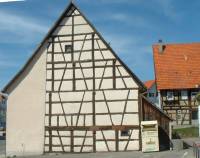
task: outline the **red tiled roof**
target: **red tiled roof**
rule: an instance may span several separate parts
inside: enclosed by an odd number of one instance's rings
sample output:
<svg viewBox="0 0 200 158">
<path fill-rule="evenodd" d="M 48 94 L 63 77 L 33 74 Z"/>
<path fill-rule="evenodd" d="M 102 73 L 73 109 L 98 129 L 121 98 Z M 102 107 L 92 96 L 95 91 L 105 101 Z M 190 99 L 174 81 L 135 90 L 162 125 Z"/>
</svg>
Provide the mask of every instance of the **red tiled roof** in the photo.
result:
<svg viewBox="0 0 200 158">
<path fill-rule="evenodd" d="M 148 89 L 152 87 L 155 82 L 155 80 L 147 80 L 149 81 L 145 81 L 144 84 L 147 88 Z"/>
<path fill-rule="evenodd" d="M 161 90 L 162 89 L 179 89 L 196 88 L 196 85 L 200 85 L 200 43 L 193 43 L 189 44 L 165 44 L 163 53 L 159 53 L 159 45 L 153 45 L 154 62 L 155 68 L 155 73 L 157 88 Z"/>
</svg>

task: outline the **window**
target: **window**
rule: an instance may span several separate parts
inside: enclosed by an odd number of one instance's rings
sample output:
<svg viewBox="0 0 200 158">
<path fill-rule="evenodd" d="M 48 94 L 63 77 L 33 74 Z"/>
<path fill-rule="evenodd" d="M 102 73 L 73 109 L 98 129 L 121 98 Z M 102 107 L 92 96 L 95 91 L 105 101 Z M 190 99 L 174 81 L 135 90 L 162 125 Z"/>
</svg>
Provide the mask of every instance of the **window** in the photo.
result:
<svg viewBox="0 0 200 158">
<path fill-rule="evenodd" d="M 191 92 L 191 100 L 195 100 L 196 96 L 198 92 Z"/>
<path fill-rule="evenodd" d="M 192 111 L 192 120 L 197 120 L 198 118 L 198 111 L 196 110 L 194 111 Z"/>
<path fill-rule="evenodd" d="M 154 97 L 154 93 L 149 93 L 149 97 Z"/>
<path fill-rule="evenodd" d="M 72 45 L 65 45 L 65 53 L 71 53 L 72 51 Z"/>
<path fill-rule="evenodd" d="M 186 90 L 182 90 L 184 91 L 181 91 L 181 99 L 183 100 L 187 100 L 188 98 L 188 92 Z"/>
<path fill-rule="evenodd" d="M 168 91 L 167 94 L 167 100 L 170 101 L 174 100 L 174 93 L 172 91 Z"/>
<path fill-rule="evenodd" d="M 122 130 L 121 132 L 121 136 L 129 136 L 130 135 L 130 131 L 128 130 Z"/>
</svg>

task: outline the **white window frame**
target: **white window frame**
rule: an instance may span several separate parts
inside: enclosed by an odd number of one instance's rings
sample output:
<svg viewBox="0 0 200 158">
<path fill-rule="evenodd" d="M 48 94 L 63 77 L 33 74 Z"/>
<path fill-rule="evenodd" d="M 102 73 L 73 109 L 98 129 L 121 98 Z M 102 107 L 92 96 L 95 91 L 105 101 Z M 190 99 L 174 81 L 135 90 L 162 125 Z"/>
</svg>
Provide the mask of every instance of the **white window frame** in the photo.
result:
<svg viewBox="0 0 200 158">
<path fill-rule="evenodd" d="M 188 91 L 186 90 L 182 90 L 181 93 L 181 100 L 187 100 L 188 98 Z"/>
<path fill-rule="evenodd" d="M 174 92 L 172 91 L 167 91 L 167 96 L 166 97 L 168 101 L 173 101 L 174 99 Z"/>
</svg>

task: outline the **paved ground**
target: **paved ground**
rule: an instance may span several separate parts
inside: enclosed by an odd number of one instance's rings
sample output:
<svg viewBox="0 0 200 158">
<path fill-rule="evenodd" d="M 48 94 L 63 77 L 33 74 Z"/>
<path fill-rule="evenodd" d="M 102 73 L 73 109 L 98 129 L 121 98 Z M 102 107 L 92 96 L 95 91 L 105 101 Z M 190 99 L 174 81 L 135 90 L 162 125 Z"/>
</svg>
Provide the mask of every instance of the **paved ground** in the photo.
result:
<svg viewBox="0 0 200 158">
<path fill-rule="evenodd" d="M 193 150 L 194 149 L 190 148 L 188 149 L 187 149 L 179 151 L 173 151 L 155 152 L 151 153 L 133 152 L 116 152 L 98 153 L 80 154 L 56 154 L 58 155 L 53 154 L 49 155 L 33 156 L 28 157 L 26 156 L 20 158 L 194 158 L 193 154 Z M 5 158 L 5 141 L 0 141 L 0 158 Z M 198 140 L 196 139 L 189 139 L 186 141 L 192 144 L 192 142 Z"/>
<path fill-rule="evenodd" d="M 157 152 L 151 153 L 133 152 L 115 152 L 103 153 L 99 153 L 81 154 L 64 154 L 54 155 L 36 156 L 32 156 L 28 158 L 193 158 L 193 154 L 192 149 L 188 149 L 186 150 L 179 151 L 175 151 Z"/>
</svg>

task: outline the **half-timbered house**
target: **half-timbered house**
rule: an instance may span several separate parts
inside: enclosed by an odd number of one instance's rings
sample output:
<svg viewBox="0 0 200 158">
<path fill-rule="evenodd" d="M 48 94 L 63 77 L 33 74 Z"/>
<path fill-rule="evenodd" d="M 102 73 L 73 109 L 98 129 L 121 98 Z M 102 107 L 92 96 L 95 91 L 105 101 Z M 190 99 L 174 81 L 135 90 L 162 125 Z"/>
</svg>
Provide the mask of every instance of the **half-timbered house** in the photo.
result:
<svg viewBox="0 0 200 158">
<path fill-rule="evenodd" d="M 144 84 L 146 86 L 147 90 L 145 94 L 145 95 L 148 99 L 150 101 L 158 107 L 160 108 L 159 104 L 158 99 L 157 93 L 156 84 L 155 80 L 147 80 L 149 81 L 145 81 Z"/>
<path fill-rule="evenodd" d="M 165 44 L 161 42 L 153 46 L 154 62 L 155 68 L 156 88 L 157 86 L 158 97 L 160 105 L 165 112 L 174 120 L 174 125 L 190 124 L 194 124 L 197 117 L 197 103 L 195 99 L 196 94 L 200 91 L 200 71 L 199 67 L 200 55 L 200 43 L 178 44 Z"/>
<path fill-rule="evenodd" d="M 141 105 L 142 100 L 141 95 L 146 89 L 142 82 L 132 72 L 115 53 L 100 34 L 77 7 L 72 2 L 66 9 L 20 72 L 14 78 L 2 91 L 9 94 L 7 113 L 7 129 L 6 150 L 7 156 L 39 154 L 57 152 L 61 153 L 70 152 L 84 152 L 115 151 L 141 150 L 140 122 L 143 120 Z M 169 124 L 170 119 L 158 110 L 157 113 L 161 113 L 160 117 L 166 118 Z"/>
</svg>

